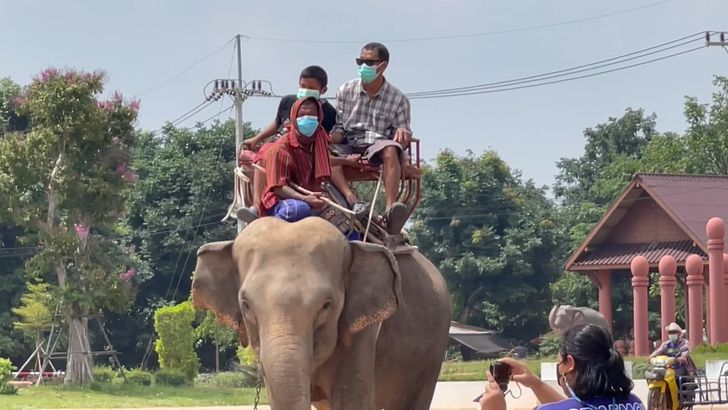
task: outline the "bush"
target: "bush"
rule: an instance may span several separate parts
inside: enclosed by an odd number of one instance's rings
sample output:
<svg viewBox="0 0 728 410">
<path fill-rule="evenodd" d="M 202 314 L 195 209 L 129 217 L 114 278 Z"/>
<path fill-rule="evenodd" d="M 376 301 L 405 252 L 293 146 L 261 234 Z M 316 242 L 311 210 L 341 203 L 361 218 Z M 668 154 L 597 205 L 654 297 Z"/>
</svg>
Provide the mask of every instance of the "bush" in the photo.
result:
<svg viewBox="0 0 728 410">
<path fill-rule="evenodd" d="M 559 351 L 561 339 L 560 336 L 553 334 L 555 335 L 547 335 L 542 338 L 542 341 L 539 347 L 539 357 L 548 357 L 556 355 Z"/>
<path fill-rule="evenodd" d="M 183 373 L 179 371 L 171 369 L 162 369 L 155 373 L 154 378 L 155 385 L 180 386 L 185 385 L 190 383 L 190 379 Z"/>
<path fill-rule="evenodd" d="M 187 301 L 174 306 L 167 306 L 156 309 L 154 317 L 154 326 L 159 337 L 155 345 L 155 351 L 159 354 L 160 369 L 176 370 L 185 374 L 188 380 L 192 380 L 197 375 L 200 366 L 198 357 L 194 349 L 195 337 L 193 325 L 195 318 L 195 312 L 191 303 Z"/>
<path fill-rule="evenodd" d="M 9 359 L 0 358 L 0 394 L 15 394 L 18 390 L 14 387 L 7 384 L 12 378 L 12 372 L 14 369 L 14 367 Z"/>
<path fill-rule="evenodd" d="M 241 345 L 238 345 L 236 352 L 236 356 L 240 364 L 248 366 L 255 366 L 257 363 L 257 358 L 255 353 L 251 345 L 245 348 Z"/>
<path fill-rule="evenodd" d="M 211 375 L 204 375 L 204 377 L 198 377 L 195 384 L 202 387 L 231 388 L 255 387 L 257 383 L 257 376 L 254 370 L 247 369 L 249 370 L 237 372 L 222 372 Z"/>
<path fill-rule="evenodd" d="M 696 347 L 691 351 L 694 353 L 728 353 L 728 343 L 724 343 L 722 344 L 718 344 L 714 346 L 706 345 L 703 344 Z"/>
<path fill-rule="evenodd" d="M 100 366 L 98 367 L 94 367 L 92 371 L 95 381 L 101 383 L 111 383 L 117 375 L 117 371 L 116 371 L 110 367 L 106 366 Z"/>
<path fill-rule="evenodd" d="M 127 382 L 130 383 L 142 386 L 151 386 L 153 378 L 152 373 L 139 369 L 134 369 L 125 373 Z"/>
</svg>

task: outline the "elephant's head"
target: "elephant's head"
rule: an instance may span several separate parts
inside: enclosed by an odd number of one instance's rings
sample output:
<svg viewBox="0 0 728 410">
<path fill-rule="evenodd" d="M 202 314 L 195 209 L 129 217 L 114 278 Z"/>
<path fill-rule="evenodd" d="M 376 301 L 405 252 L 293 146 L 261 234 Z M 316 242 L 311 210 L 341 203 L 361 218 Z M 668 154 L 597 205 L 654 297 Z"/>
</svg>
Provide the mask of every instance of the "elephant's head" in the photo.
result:
<svg viewBox="0 0 728 410">
<path fill-rule="evenodd" d="M 582 313 L 579 310 L 570 305 L 562 305 L 560 306 L 554 306 L 549 315 L 549 322 L 550 326 L 553 330 L 562 331 L 571 327 L 578 318 L 577 315 Z"/>
<path fill-rule="evenodd" d="M 293 224 L 270 218 L 262 218 L 249 225 L 234 241 L 207 244 L 200 248 L 192 288 L 195 306 L 212 310 L 220 320 L 237 331 L 243 345 L 252 344 L 262 364 L 273 408 L 309 409 L 312 372 L 330 358 L 339 344 L 348 345 L 356 334 L 371 326 L 379 323 L 393 314 L 401 301 L 400 276 L 393 254 L 385 247 L 358 242 L 349 243 L 334 226 L 318 218 L 308 218 Z"/>
</svg>

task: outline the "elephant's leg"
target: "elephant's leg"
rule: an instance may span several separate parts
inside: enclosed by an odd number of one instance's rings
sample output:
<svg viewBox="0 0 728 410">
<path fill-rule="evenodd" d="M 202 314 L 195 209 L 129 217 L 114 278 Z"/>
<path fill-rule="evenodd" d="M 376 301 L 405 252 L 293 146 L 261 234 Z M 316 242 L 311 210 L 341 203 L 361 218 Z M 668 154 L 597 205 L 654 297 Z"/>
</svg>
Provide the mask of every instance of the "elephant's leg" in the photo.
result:
<svg viewBox="0 0 728 410">
<path fill-rule="evenodd" d="M 434 395 L 434 391 L 439 378 L 440 368 L 440 363 L 432 369 L 428 369 L 425 375 L 422 379 L 421 389 L 418 390 L 410 405 L 406 408 L 409 410 L 429 410 Z"/>
</svg>

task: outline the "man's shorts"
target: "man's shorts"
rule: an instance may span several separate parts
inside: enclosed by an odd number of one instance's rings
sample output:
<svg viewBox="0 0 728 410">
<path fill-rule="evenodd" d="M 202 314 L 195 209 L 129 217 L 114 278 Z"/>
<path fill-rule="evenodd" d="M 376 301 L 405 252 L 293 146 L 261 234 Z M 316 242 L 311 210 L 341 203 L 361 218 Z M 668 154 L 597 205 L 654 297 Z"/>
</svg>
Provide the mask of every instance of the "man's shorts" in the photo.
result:
<svg viewBox="0 0 728 410">
<path fill-rule="evenodd" d="M 334 156 L 343 157 L 356 154 L 362 155 L 362 158 L 371 164 L 371 165 L 378 166 L 382 164 L 382 151 L 386 148 L 392 146 L 397 148 L 400 158 L 402 157 L 403 149 L 399 143 L 392 140 L 384 139 L 380 139 L 369 145 L 360 145 L 356 146 L 348 144 L 330 144 L 329 147 Z"/>
<path fill-rule="evenodd" d="M 270 212 L 270 215 L 289 222 L 295 222 L 310 216 L 312 215 L 311 207 L 305 202 L 295 199 L 284 199 L 279 201 L 278 201 Z"/>
</svg>

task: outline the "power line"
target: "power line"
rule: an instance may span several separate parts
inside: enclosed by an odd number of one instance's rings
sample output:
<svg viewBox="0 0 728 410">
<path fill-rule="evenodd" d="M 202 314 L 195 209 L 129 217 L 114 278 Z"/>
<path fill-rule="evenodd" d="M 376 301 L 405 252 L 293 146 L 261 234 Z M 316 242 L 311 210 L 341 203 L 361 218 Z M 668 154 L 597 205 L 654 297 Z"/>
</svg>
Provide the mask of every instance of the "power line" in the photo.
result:
<svg viewBox="0 0 728 410">
<path fill-rule="evenodd" d="M 543 29 L 576 24 L 629 13 L 670 3 L 673 0 L 663 0 L 631 8 L 608 13 L 581 18 L 545 24 L 483 32 L 451 35 L 420 37 L 382 40 L 388 43 L 417 42 L 466 38 L 481 37 L 519 32 L 523 32 Z M 272 37 L 255 36 L 243 35 L 244 38 L 252 40 L 281 42 L 300 43 L 335 44 L 365 44 L 368 40 L 333 40 L 311 39 L 303 39 Z"/>
<path fill-rule="evenodd" d="M 635 67 L 648 64 L 689 53 L 702 49 L 705 46 L 701 46 L 683 51 L 670 54 L 669 55 L 621 67 L 563 79 L 532 84 L 510 87 L 471 91 L 462 92 L 442 95 L 435 94 L 430 96 L 426 94 L 410 97 L 412 99 L 421 99 L 442 98 L 462 96 L 493 93 L 507 91 L 530 88 L 554 84 L 602 75 Z"/>
<path fill-rule="evenodd" d="M 447 93 L 480 89 L 492 88 L 496 86 L 514 85 L 516 83 L 534 82 L 539 80 L 559 77 L 586 71 L 604 67 L 641 58 L 659 53 L 695 42 L 702 38 L 702 32 L 698 32 L 674 40 L 629 53 L 572 67 L 544 73 L 495 82 L 459 87 L 419 92 L 406 93 L 408 97 L 413 97 L 426 94 Z"/>
<path fill-rule="evenodd" d="M 158 85 L 148 89 L 144 91 L 137 95 L 137 97 L 141 97 L 141 96 L 156 90 L 165 86 L 190 71 L 191 69 L 219 52 L 229 45 L 233 41 L 231 39 L 221 46 L 193 63 L 178 74 L 164 81 Z"/>
</svg>

